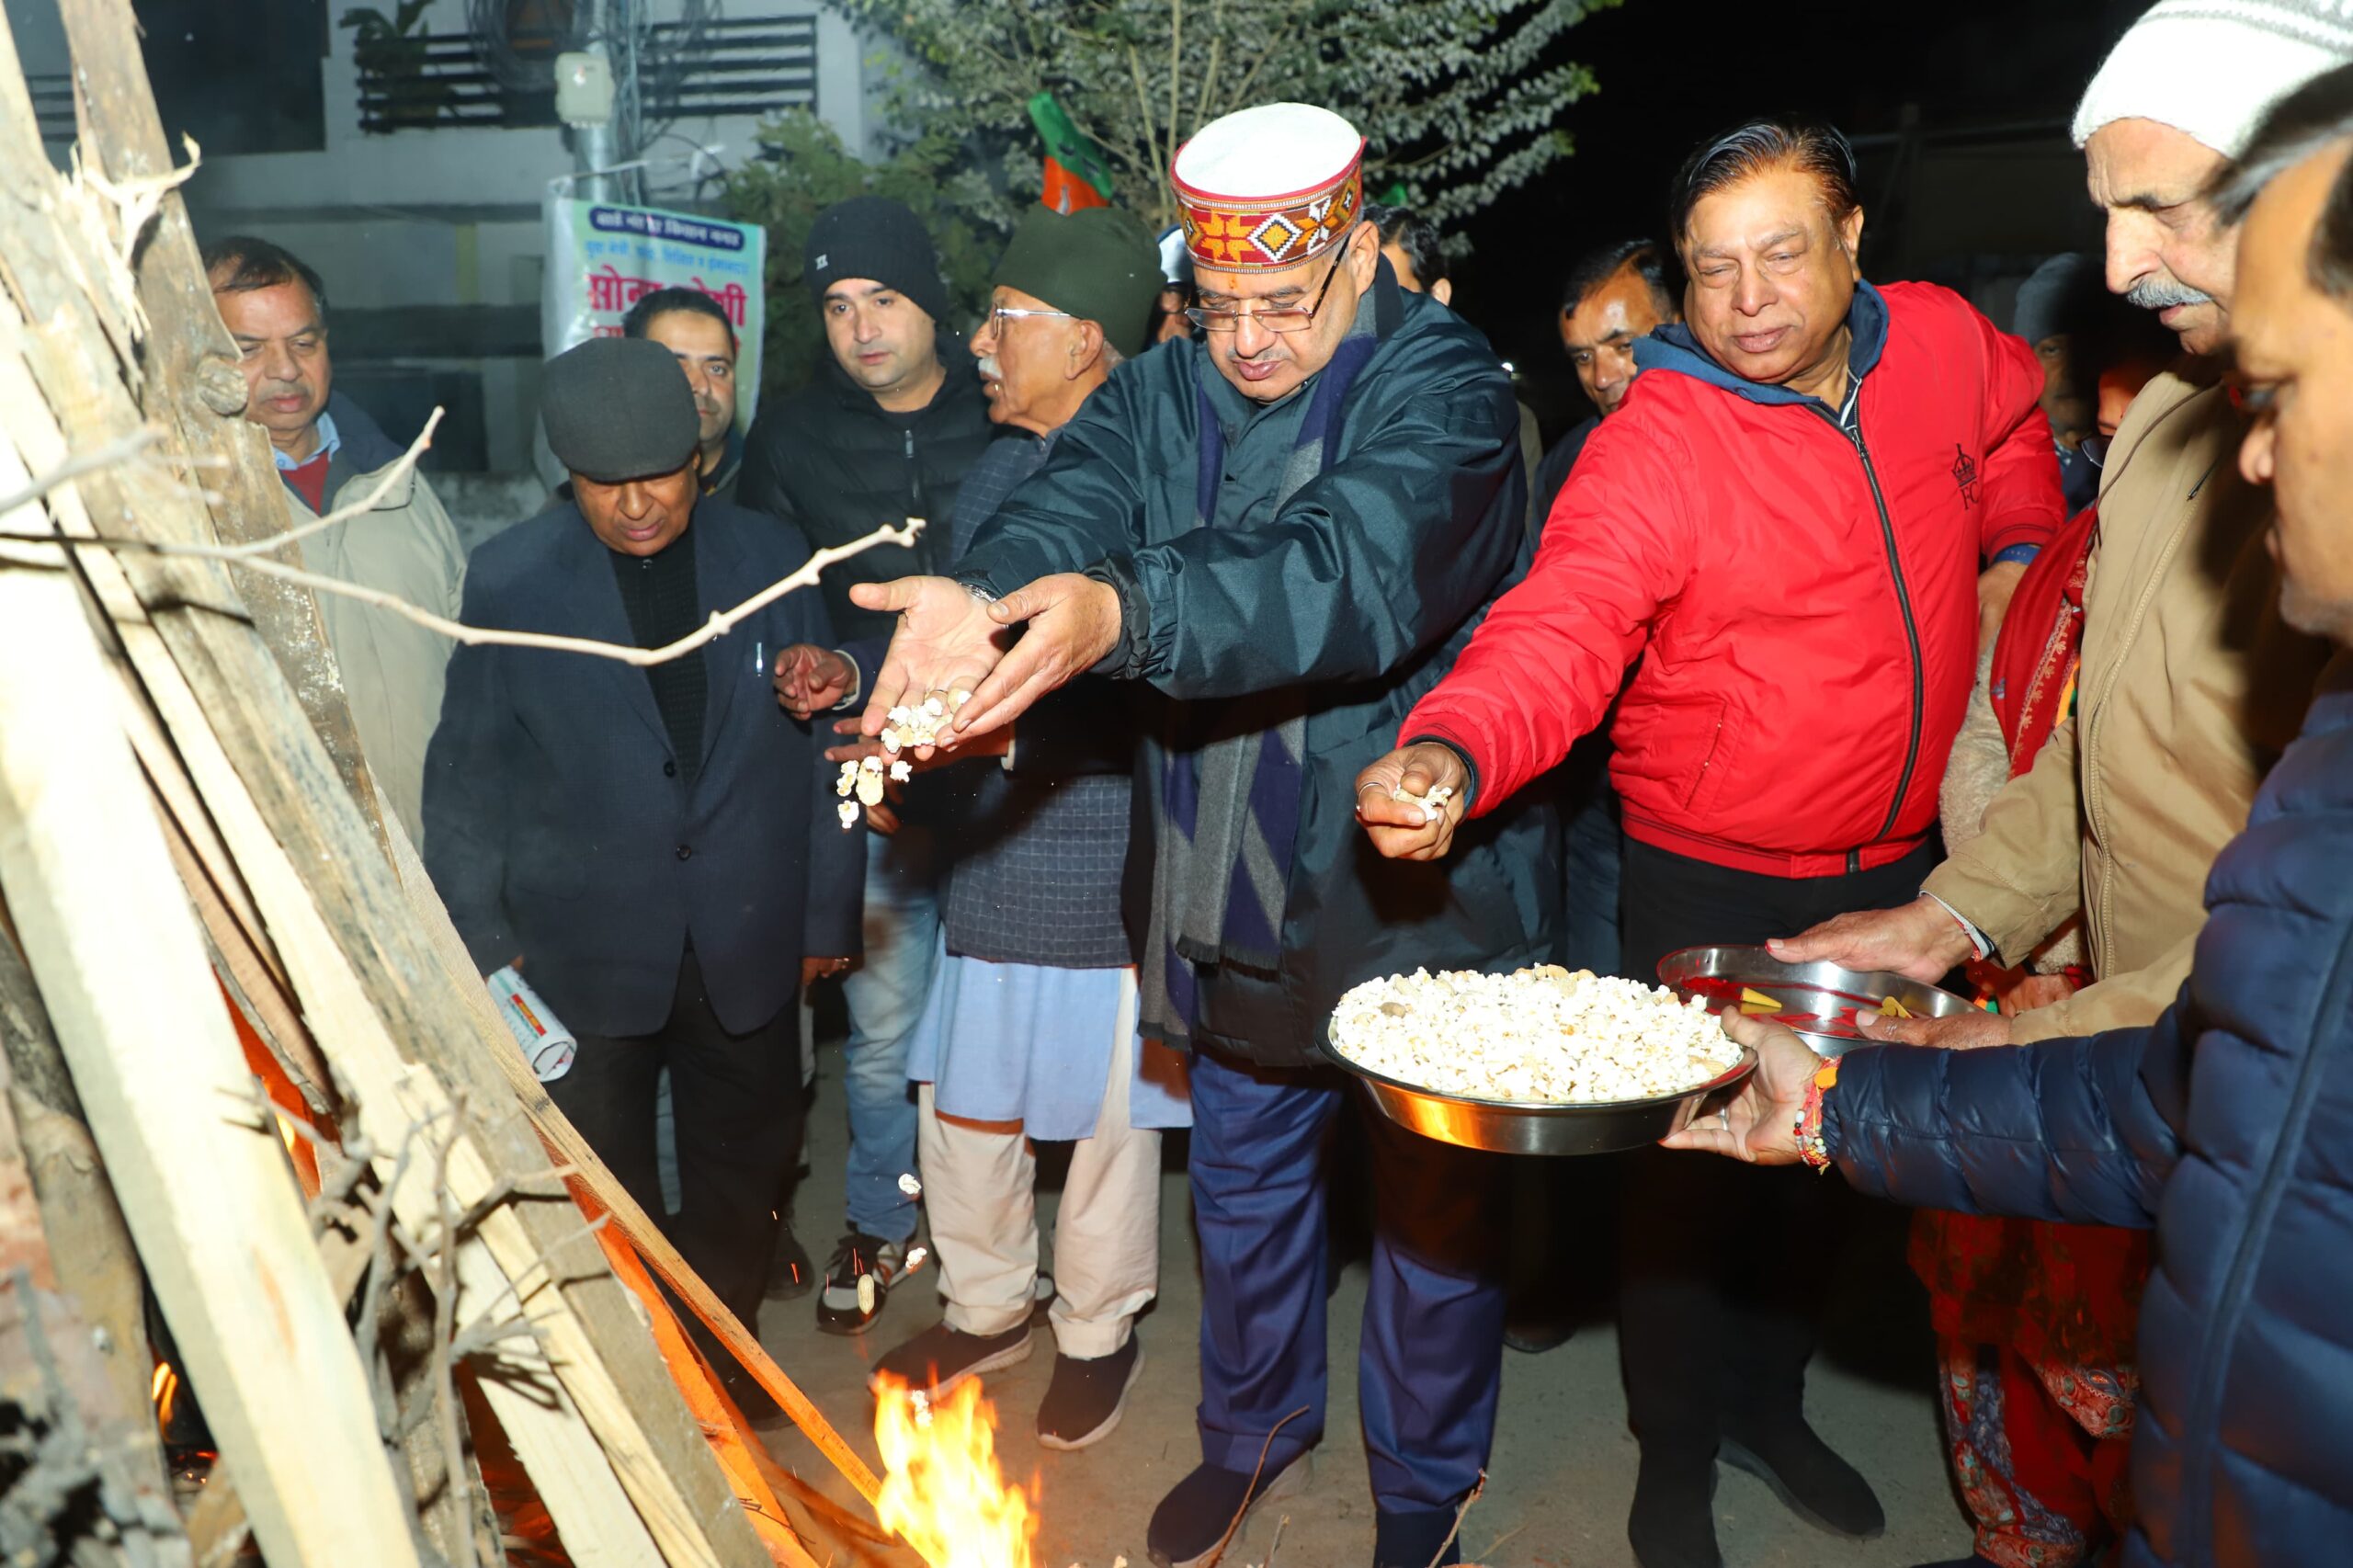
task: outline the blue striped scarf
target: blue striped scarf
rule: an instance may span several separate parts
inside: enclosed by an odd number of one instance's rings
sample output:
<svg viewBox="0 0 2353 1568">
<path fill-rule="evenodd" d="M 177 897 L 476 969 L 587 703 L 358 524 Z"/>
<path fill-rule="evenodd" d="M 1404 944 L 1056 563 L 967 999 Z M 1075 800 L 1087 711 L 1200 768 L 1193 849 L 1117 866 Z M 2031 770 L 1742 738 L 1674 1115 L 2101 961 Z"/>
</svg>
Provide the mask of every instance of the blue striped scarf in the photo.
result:
<svg viewBox="0 0 2353 1568">
<path fill-rule="evenodd" d="M 1245 726 L 1205 744 L 1171 735 L 1160 767 L 1153 904 L 1141 971 L 1142 1031 L 1177 1045 L 1188 1044 L 1199 1017 L 1198 965 L 1230 963 L 1270 972 L 1278 967 L 1287 889 L 1296 849 L 1304 783 L 1305 717 L 1296 701 L 1281 702 L 1264 726 Z M 1277 506 L 1330 466 L 1336 448 L 1340 409 L 1353 380 L 1380 344 L 1368 308 L 1318 378 L 1295 445 L 1278 483 Z M 1197 388 L 1200 449 L 1194 528 L 1211 527 L 1223 465 L 1224 434 L 1206 388 Z"/>
</svg>

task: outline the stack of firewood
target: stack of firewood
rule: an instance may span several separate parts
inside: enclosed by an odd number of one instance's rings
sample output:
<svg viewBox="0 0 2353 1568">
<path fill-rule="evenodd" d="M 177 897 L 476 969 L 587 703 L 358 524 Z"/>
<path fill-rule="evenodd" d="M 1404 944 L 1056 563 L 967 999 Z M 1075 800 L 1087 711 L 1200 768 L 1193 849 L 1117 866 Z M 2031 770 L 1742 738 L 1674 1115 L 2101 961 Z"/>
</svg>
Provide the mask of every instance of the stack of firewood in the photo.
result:
<svg viewBox="0 0 2353 1568">
<path fill-rule="evenodd" d="M 267 446 L 241 416 L 245 387 L 204 280 L 125 0 L 64 0 L 81 132 L 71 174 L 48 162 L 6 21 L 0 26 L 0 1543 L 13 1563 L 218 1564 L 255 1551 L 276 1568 L 483 1565 L 508 1555 L 483 1461 L 518 1474 L 552 1534 L 537 1547 L 586 1565 L 811 1563 L 794 1488 L 743 1429 L 674 1311 L 683 1301 L 870 1500 L 875 1477 L 693 1276 L 538 1090 L 392 818 L 377 812 L 312 593 L 235 562 L 238 551 L 299 563 Z M 169 1330 L 173 1379 L 199 1402 L 221 1459 L 191 1507 L 175 1505 L 150 1399 L 164 1381 L 148 1301 Z"/>
</svg>

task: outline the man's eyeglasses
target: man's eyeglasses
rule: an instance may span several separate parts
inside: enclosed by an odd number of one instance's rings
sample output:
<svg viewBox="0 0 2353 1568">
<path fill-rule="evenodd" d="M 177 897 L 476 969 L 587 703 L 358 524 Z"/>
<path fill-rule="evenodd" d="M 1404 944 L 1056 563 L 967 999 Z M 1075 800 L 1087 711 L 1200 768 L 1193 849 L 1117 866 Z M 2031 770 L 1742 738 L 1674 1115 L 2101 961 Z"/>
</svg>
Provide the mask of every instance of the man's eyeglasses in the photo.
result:
<svg viewBox="0 0 2353 1568">
<path fill-rule="evenodd" d="M 1051 309 L 1029 309 L 1011 307 L 997 307 L 993 309 L 983 318 L 982 327 L 991 337 L 1002 334 L 1006 321 L 1027 318 L 1046 318 L 1074 319 L 1066 312 Z"/>
<path fill-rule="evenodd" d="M 1188 307 L 1183 313 L 1199 330 L 1222 334 L 1236 332 L 1245 316 L 1269 331 L 1286 335 L 1302 331 L 1312 324 L 1347 254 L 1341 246 L 1313 300 L 1307 306 L 1268 307 L 1250 312 Z"/>
</svg>

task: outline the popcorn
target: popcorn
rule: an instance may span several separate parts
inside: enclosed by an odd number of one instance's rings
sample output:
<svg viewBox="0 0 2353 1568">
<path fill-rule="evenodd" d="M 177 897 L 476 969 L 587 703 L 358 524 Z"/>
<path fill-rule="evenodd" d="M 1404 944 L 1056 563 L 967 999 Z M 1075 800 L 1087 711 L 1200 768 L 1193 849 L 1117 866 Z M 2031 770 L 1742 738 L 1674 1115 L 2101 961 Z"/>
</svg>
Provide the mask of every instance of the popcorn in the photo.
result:
<svg viewBox="0 0 2353 1568">
<path fill-rule="evenodd" d="M 919 1197 L 923 1189 L 921 1182 L 913 1173 L 903 1173 L 897 1179 L 897 1187 L 904 1195 L 912 1198 Z"/>
<path fill-rule="evenodd" d="M 898 705 L 888 710 L 886 726 L 879 735 L 882 754 L 893 759 L 886 764 L 884 756 L 870 756 L 858 762 L 843 763 L 835 793 L 846 800 L 854 793 L 866 807 L 880 805 L 884 798 L 884 779 L 904 784 L 913 777 L 912 766 L 898 755 L 907 748 L 938 745 L 949 717 L 971 700 L 971 692 L 964 690 L 928 693 L 919 707 Z M 845 830 L 856 821 L 853 807 L 838 807 Z"/>
<path fill-rule="evenodd" d="M 1434 975 L 1426 971 L 1365 983 L 1347 992 L 1333 1015 L 1332 1038 L 1343 1055 L 1374 1073 L 1438 1092 L 1492 1100 L 1558 1104 L 1600 1103 L 1661 1097 L 1696 1087 L 1737 1064 L 1743 1049 L 1724 1035 L 1702 998 L 1683 1002 L 1665 988 L 1547 965 L 1503 975 L 1453 970 Z"/>
<path fill-rule="evenodd" d="M 847 831 L 855 826 L 858 813 L 858 808 L 856 803 L 845 801 L 836 808 L 842 829 Z"/>
<path fill-rule="evenodd" d="M 1392 799 L 1397 801 L 1416 805 L 1422 810 L 1424 825 L 1438 821 L 1444 814 L 1443 808 L 1455 793 L 1451 786 L 1437 785 L 1426 796 L 1415 796 L 1401 788 L 1392 790 Z"/>
</svg>

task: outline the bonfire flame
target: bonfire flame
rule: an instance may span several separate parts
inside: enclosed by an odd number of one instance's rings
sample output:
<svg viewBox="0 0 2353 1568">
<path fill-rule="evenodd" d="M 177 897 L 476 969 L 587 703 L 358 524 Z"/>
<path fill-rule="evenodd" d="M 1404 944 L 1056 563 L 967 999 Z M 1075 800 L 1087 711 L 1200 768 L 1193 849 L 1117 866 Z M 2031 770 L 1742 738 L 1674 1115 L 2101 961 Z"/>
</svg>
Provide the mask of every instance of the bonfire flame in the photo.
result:
<svg viewBox="0 0 2353 1568">
<path fill-rule="evenodd" d="M 880 1523 L 911 1544 L 935 1568 L 1034 1568 L 1032 1547 L 1040 1524 L 1028 1494 L 1005 1482 L 995 1451 L 995 1410 L 983 1397 L 978 1381 L 968 1379 L 938 1401 L 886 1379 L 879 1393 L 875 1437 L 887 1471 L 876 1505 Z"/>
</svg>

